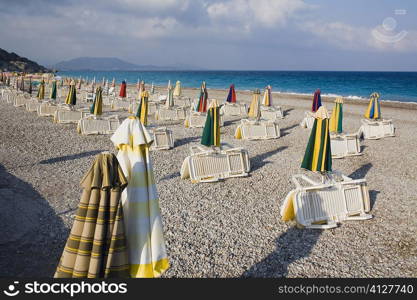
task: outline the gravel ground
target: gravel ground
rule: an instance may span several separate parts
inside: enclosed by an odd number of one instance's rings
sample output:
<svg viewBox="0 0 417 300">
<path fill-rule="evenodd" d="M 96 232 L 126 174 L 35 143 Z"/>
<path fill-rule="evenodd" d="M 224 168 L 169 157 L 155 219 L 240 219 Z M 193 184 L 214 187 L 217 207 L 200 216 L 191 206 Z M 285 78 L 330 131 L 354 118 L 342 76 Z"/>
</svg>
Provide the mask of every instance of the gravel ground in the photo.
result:
<svg viewBox="0 0 417 300">
<path fill-rule="evenodd" d="M 242 141 L 232 138 L 239 119 L 226 117 L 226 126 L 221 129 L 223 142 L 249 149 L 252 169 L 249 177 L 230 179 L 216 183 L 196 184 L 179 178 L 179 171 L 190 145 L 199 143 L 202 129 L 185 129 L 182 123 L 158 123 L 151 117 L 151 124 L 168 125 L 173 130 L 176 143 L 174 150 L 152 152 L 168 251 L 171 267 L 163 277 L 417 277 L 416 225 L 417 187 L 417 110 L 381 107 L 384 117 L 394 119 L 397 137 L 363 142 L 363 156 L 333 160 L 334 168 L 354 178 L 366 178 L 370 191 L 373 220 L 346 222 L 331 230 L 316 230 L 296 229 L 293 224 L 280 221 L 279 208 L 288 192 L 294 188 L 290 176 L 301 172 L 300 165 L 310 131 L 299 127 L 304 111 L 310 107 L 312 101 L 285 95 L 274 95 L 275 103 L 281 105 L 286 112 L 286 118 L 279 121 L 283 136 L 279 139 L 267 141 Z M 2 102 L 0 113 L 2 124 L 0 132 L 0 224 L 3 230 L 0 240 L 0 276 L 52 277 L 70 229 L 81 192 L 79 182 L 92 163 L 94 155 L 105 150 L 115 151 L 108 136 L 79 136 L 74 125 L 53 124 L 51 120 Z M 360 103 L 345 104 L 344 129 L 350 133 L 358 130 L 365 105 Z M 209 90 L 209 96 L 222 100 L 227 96 L 227 91 Z M 238 92 L 238 101 L 249 101 L 250 93 Z M 196 91 L 189 89 L 184 93 L 195 97 Z"/>
</svg>

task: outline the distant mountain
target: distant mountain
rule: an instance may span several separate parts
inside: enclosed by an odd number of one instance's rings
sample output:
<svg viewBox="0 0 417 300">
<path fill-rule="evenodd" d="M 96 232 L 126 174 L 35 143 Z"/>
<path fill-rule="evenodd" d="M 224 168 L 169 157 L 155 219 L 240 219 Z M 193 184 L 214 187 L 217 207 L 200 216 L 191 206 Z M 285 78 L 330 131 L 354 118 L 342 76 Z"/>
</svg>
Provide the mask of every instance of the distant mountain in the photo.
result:
<svg viewBox="0 0 417 300">
<path fill-rule="evenodd" d="M 0 48 L 0 70 L 6 71 L 21 72 L 34 73 L 38 73 L 51 72 L 50 70 L 24 57 L 20 57 L 20 56 L 13 52 L 10 53 Z"/>
<path fill-rule="evenodd" d="M 127 62 L 118 58 L 112 57 L 79 57 L 67 61 L 63 61 L 56 64 L 51 67 L 58 71 L 145 71 L 180 70 L 198 70 L 200 69 L 190 66 L 181 65 L 173 66 L 166 66 L 144 65 L 138 65 Z"/>
</svg>

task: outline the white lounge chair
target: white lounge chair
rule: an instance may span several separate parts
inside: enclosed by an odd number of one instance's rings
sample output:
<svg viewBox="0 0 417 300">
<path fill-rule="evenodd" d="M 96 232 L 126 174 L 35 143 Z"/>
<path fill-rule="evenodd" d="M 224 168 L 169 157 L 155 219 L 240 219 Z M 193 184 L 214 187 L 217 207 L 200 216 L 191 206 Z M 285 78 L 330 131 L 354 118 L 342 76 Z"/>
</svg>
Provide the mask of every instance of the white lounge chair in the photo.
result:
<svg viewBox="0 0 417 300">
<path fill-rule="evenodd" d="M 95 93 L 88 92 L 85 94 L 85 98 L 86 102 L 92 102 L 94 101 Z"/>
<path fill-rule="evenodd" d="M 16 107 L 21 107 L 26 106 L 26 102 L 27 103 L 29 99 L 26 99 L 22 94 L 22 96 L 18 96 L 14 97 L 13 105 Z"/>
<path fill-rule="evenodd" d="M 27 111 L 32 112 L 37 112 L 38 108 L 41 103 L 37 100 L 30 100 L 26 102 L 25 107 Z"/>
<path fill-rule="evenodd" d="M 359 130 L 359 136 L 363 136 L 364 139 L 378 139 L 386 137 L 391 137 L 395 136 L 395 129 L 392 120 L 374 120 L 362 119 L 362 125 Z"/>
<path fill-rule="evenodd" d="M 54 122 L 63 124 L 76 123 L 81 119 L 84 118 L 90 114 L 91 113 L 87 110 L 82 111 L 78 110 L 72 110 L 64 106 L 60 106 L 56 111 L 54 115 Z"/>
<path fill-rule="evenodd" d="M 180 107 L 184 107 L 189 108 L 191 107 L 192 102 L 190 98 L 181 96 L 179 97 L 174 96 L 174 100 L 175 104 L 176 105 Z"/>
<path fill-rule="evenodd" d="M 184 122 L 185 127 L 194 128 L 199 128 L 204 127 L 207 117 L 207 113 L 202 113 L 191 110 L 187 116 Z M 222 117 L 220 114 L 220 126 L 224 126 L 224 122 Z"/>
<path fill-rule="evenodd" d="M 345 158 L 343 157 L 362 155 L 360 143 L 359 138 L 357 134 L 336 134 L 330 133 L 331 151 L 333 158 Z"/>
<path fill-rule="evenodd" d="M 284 115 L 281 107 L 277 106 L 268 106 L 270 107 L 261 106 L 261 118 L 264 119 L 274 121 L 278 119 L 283 119 L 284 117 Z"/>
<path fill-rule="evenodd" d="M 240 148 L 234 148 L 226 150 L 214 150 L 209 148 L 205 149 L 199 146 L 197 147 L 192 147 L 190 156 L 186 157 L 182 165 L 180 173 L 182 179 L 190 178 L 193 183 L 202 182 L 215 182 L 224 179 L 234 177 L 242 177 L 247 176 L 250 171 L 250 163 L 247 150 Z"/>
<path fill-rule="evenodd" d="M 117 110 L 126 110 L 128 111 L 130 107 L 131 103 L 130 101 L 126 100 L 122 100 L 115 98 L 112 100 L 111 107 L 112 109 Z"/>
<path fill-rule="evenodd" d="M 88 115 L 87 116 L 79 120 L 77 127 L 77 132 L 83 135 L 91 135 L 108 134 L 112 134 L 116 131 L 120 124 L 120 122 L 117 115 L 108 117 L 98 118 L 94 116 Z"/>
<path fill-rule="evenodd" d="M 47 117 L 52 116 L 52 117 L 54 116 L 56 111 L 58 108 L 58 106 L 54 104 L 48 102 L 44 102 L 40 104 L 37 109 L 38 116 Z"/>
<path fill-rule="evenodd" d="M 154 141 L 151 146 L 150 150 L 168 150 L 174 148 L 174 139 L 172 133 L 173 132 L 165 127 L 158 127 L 160 128 L 155 128 L 150 131 L 153 133 L 153 137 Z"/>
<path fill-rule="evenodd" d="M 227 116 L 235 116 L 246 117 L 247 115 L 247 108 L 246 104 L 228 103 L 227 101 L 221 108 L 221 113 L 222 113 Z"/>
<path fill-rule="evenodd" d="M 158 120 L 165 121 L 170 120 L 174 121 L 179 120 L 185 120 L 186 118 L 186 113 L 187 109 L 184 107 L 180 107 L 176 106 L 168 108 L 160 105 L 155 114 L 155 119 Z"/>
<path fill-rule="evenodd" d="M 306 111 L 305 114 L 305 116 L 303 120 L 300 124 L 301 127 L 305 128 L 312 129 L 314 122 L 315 118 L 314 117 L 314 113 L 310 112 L 311 111 Z"/>
<path fill-rule="evenodd" d="M 295 175 L 292 179 L 296 186 L 296 189 L 291 191 L 287 196 L 281 208 L 281 216 L 284 221 L 295 219 L 298 225 L 308 228 L 327 229 L 337 227 L 337 224 L 344 221 L 357 220 L 367 220 L 372 218 L 372 215 L 368 214 L 370 210 L 370 204 L 369 193 L 365 179 L 354 180 L 338 173 L 335 177 L 330 177 L 328 182 L 323 184 L 315 181 L 304 175 Z M 303 186 L 299 180 L 306 182 L 309 186 Z"/>
<path fill-rule="evenodd" d="M 248 140 L 271 139 L 276 139 L 280 137 L 280 130 L 279 126 L 276 122 L 272 121 L 262 120 L 256 121 L 258 120 L 253 120 L 243 119 L 240 124 L 237 128 L 235 134 L 235 138 L 240 139 Z"/>
</svg>

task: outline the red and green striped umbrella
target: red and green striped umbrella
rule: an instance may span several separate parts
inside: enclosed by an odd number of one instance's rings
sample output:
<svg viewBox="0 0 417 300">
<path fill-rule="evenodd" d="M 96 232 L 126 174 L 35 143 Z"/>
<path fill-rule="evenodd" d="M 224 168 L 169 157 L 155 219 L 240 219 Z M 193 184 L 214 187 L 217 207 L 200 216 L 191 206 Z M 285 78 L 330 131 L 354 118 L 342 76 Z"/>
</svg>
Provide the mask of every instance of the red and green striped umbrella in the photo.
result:
<svg viewBox="0 0 417 300">
<path fill-rule="evenodd" d="M 229 89 L 229 91 L 226 101 L 230 103 L 236 103 L 236 97 L 235 86 L 236 85 L 232 84 Z"/>
<path fill-rule="evenodd" d="M 198 103 L 196 107 L 196 111 L 201 112 L 206 112 L 207 110 L 208 93 L 207 92 L 206 85 L 205 81 L 203 81 L 200 90 L 200 94 Z"/>
<path fill-rule="evenodd" d="M 213 100 L 208 110 L 207 115 L 206 122 L 203 131 L 201 142 L 201 144 L 209 147 L 210 146 L 220 147 L 220 108 L 215 100 Z"/>
<path fill-rule="evenodd" d="M 325 107 L 321 106 L 318 110 L 315 115 L 315 119 L 309 140 L 301 166 L 303 168 L 311 171 L 316 172 L 324 173 L 332 171 L 332 160 L 330 143 L 329 124 L 329 118 L 327 109 Z"/>
<path fill-rule="evenodd" d="M 316 112 L 322 104 L 321 101 L 321 93 L 320 89 L 317 89 L 314 94 L 313 99 L 312 108 L 312 112 Z"/>
</svg>

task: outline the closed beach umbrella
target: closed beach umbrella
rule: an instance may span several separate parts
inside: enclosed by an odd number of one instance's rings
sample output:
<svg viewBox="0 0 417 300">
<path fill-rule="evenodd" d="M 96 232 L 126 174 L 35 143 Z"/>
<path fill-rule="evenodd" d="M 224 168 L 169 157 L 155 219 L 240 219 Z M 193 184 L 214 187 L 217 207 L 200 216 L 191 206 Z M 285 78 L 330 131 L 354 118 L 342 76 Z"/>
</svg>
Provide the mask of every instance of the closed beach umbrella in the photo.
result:
<svg viewBox="0 0 417 300">
<path fill-rule="evenodd" d="M 126 81 L 123 80 L 120 87 L 119 97 L 124 98 L 126 98 L 127 94 L 126 96 Z"/>
<path fill-rule="evenodd" d="M 24 76 L 22 76 L 20 87 L 20 90 L 23 91 L 24 91 L 25 86 L 24 83 Z"/>
<path fill-rule="evenodd" d="M 209 147 L 211 146 L 220 147 L 220 108 L 217 103 L 217 101 L 213 99 L 209 107 L 205 124 L 202 135 L 201 144 Z"/>
<path fill-rule="evenodd" d="M 265 89 L 263 98 L 262 105 L 267 107 L 272 106 L 272 89 L 270 85 L 268 85 Z"/>
<path fill-rule="evenodd" d="M 155 92 L 155 87 L 153 82 L 152 81 L 151 88 L 151 94 L 154 94 Z"/>
<path fill-rule="evenodd" d="M 181 83 L 180 81 L 176 81 L 176 83 L 175 88 L 173 92 L 173 96 L 181 96 L 181 91 L 182 93 L 181 87 Z"/>
<path fill-rule="evenodd" d="M 168 90 L 167 95 L 166 104 L 166 108 L 170 108 L 174 106 L 174 91 L 172 87 L 171 86 Z"/>
<path fill-rule="evenodd" d="M 52 99 L 56 100 L 57 96 L 57 87 L 56 80 L 53 80 L 51 86 L 50 95 L 50 99 Z"/>
<path fill-rule="evenodd" d="M 236 97 L 235 86 L 236 85 L 232 84 L 229 89 L 229 91 L 226 101 L 230 103 L 236 103 Z"/>
<path fill-rule="evenodd" d="M 32 81 L 30 76 L 29 81 L 29 85 L 28 92 L 31 96 L 32 92 Z"/>
<path fill-rule="evenodd" d="M 310 171 L 323 173 L 332 171 L 332 160 L 330 143 L 329 126 L 329 117 L 328 112 L 326 108 L 322 106 L 318 110 L 315 115 L 315 119 L 310 136 L 305 153 L 304 158 L 302 162 L 301 167 Z"/>
<path fill-rule="evenodd" d="M 320 89 L 317 89 L 314 94 L 313 99 L 312 108 L 312 112 L 316 112 L 322 104 L 321 101 L 321 93 Z"/>
<path fill-rule="evenodd" d="M 140 101 L 136 115 L 136 117 L 138 117 L 143 125 L 146 126 L 147 124 L 148 106 L 149 93 L 147 91 L 143 91 L 141 95 Z"/>
<path fill-rule="evenodd" d="M 117 158 L 128 181 L 128 185 L 122 194 L 122 202 L 123 206 L 125 230 L 126 231 L 130 268 L 130 276 L 136 278 L 145 278 L 160 277 L 169 267 L 169 261 L 167 256 L 159 204 L 157 189 L 155 182 L 153 167 L 149 149 L 153 141 L 151 136 L 145 127 L 136 116 L 131 116 L 126 119 L 122 123 L 111 138 L 112 141 L 118 150 Z"/>
<path fill-rule="evenodd" d="M 121 198 L 122 192 L 127 185 L 127 180 L 120 165 L 114 154 L 101 153 L 97 155 L 93 164 L 82 180 L 81 185 L 83 191 L 74 220 L 73 225 L 54 276 L 56 278 L 129 278 L 129 265 L 126 235 L 124 227 L 124 217 Z"/>
<path fill-rule="evenodd" d="M 102 89 L 99 85 L 96 90 L 94 100 L 92 106 L 91 104 L 90 113 L 91 113 L 97 116 L 102 114 L 103 99 L 102 98 Z"/>
<path fill-rule="evenodd" d="M 196 111 L 201 112 L 206 112 L 207 110 L 208 93 L 207 92 L 205 80 L 204 82 L 203 80 L 200 90 L 199 100 L 196 107 Z"/>
<path fill-rule="evenodd" d="M 343 99 L 339 96 L 335 101 L 335 106 L 330 119 L 330 132 L 341 133 L 343 132 Z"/>
<path fill-rule="evenodd" d="M 82 83 L 82 79 L 80 78 L 79 77 L 78 83 L 78 87 L 77 87 L 80 91 Z"/>
<path fill-rule="evenodd" d="M 115 86 L 115 78 L 113 78 L 112 82 L 111 87 L 115 88 L 116 84 Z"/>
<path fill-rule="evenodd" d="M 139 91 L 140 88 L 140 81 L 138 78 L 137 85 L 136 86 Z"/>
<path fill-rule="evenodd" d="M 142 93 L 143 93 L 145 89 L 144 86 L 145 88 L 144 82 L 139 82 L 139 86 L 138 87 L 139 91 L 138 96 L 139 94 L 139 99 L 143 98 L 142 97 Z"/>
<path fill-rule="evenodd" d="M 171 81 L 169 80 L 168 83 L 167 88 L 168 90 L 171 86 Z"/>
<path fill-rule="evenodd" d="M 370 101 L 366 112 L 364 116 L 368 119 L 380 119 L 381 117 L 380 104 L 379 100 L 380 96 L 379 93 L 373 92 L 370 97 Z"/>
<path fill-rule="evenodd" d="M 69 105 L 76 105 L 76 93 L 75 82 L 73 81 L 71 81 L 68 94 L 66 99 L 65 103 Z"/>
<path fill-rule="evenodd" d="M 41 83 L 40 83 L 37 95 L 37 98 L 40 100 L 44 99 L 45 91 L 45 83 L 43 79 L 42 79 Z"/>
<path fill-rule="evenodd" d="M 248 115 L 250 118 L 254 118 L 259 119 L 260 117 L 261 112 L 260 109 L 260 90 L 258 89 L 256 89 L 253 94 L 253 97 L 249 108 Z"/>
</svg>

